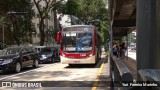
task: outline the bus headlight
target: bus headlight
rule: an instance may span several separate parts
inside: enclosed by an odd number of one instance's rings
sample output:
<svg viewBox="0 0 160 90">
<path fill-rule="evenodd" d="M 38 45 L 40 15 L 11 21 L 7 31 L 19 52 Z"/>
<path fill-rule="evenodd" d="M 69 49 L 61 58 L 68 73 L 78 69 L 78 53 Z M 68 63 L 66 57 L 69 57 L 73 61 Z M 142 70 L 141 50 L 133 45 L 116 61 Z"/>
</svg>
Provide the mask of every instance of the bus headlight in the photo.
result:
<svg viewBox="0 0 160 90">
<path fill-rule="evenodd" d="M 91 53 L 89 56 L 93 56 Z"/>
<path fill-rule="evenodd" d="M 65 54 L 62 53 L 62 56 L 65 57 Z"/>
</svg>

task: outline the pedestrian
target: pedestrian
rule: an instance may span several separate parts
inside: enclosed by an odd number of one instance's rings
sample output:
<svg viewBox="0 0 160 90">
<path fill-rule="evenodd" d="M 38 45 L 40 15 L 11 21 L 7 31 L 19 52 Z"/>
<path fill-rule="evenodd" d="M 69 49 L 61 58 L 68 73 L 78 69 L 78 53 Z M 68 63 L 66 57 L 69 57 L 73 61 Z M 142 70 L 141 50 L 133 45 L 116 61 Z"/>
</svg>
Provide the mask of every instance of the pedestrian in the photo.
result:
<svg viewBox="0 0 160 90">
<path fill-rule="evenodd" d="M 127 47 L 125 43 L 122 43 L 121 48 L 122 46 L 121 57 L 124 57 L 127 49 Z"/>
<path fill-rule="evenodd" d="M 118 56 L 120 57 L 121 56 L 122 48 L 120 42 L 118 45 Z"/>
<path fill-rule="evenodd" d="M 118 59 L 118 47 L 115 43 L 113 46 L 113 55 L 115 55 Z"/>
</svg>

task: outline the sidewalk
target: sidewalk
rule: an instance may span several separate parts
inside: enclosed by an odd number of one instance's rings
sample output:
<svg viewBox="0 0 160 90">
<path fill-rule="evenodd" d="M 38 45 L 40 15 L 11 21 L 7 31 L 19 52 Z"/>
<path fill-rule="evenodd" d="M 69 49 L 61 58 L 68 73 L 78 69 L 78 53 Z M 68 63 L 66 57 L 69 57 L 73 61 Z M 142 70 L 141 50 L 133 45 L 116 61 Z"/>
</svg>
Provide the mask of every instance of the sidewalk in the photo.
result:
<svg viewBox="0 0 160 90">
<path fill-rule="evenodd" d="M 91 89 L 94 90 L 110 90 L 111 89 L 110 86 L 110 79 L 111 81 L 110 74 L 109 69 L 110 69 L 108 60 L 108 56 L 105 57 L 107 58 L 101 57 L 104 58 L 104 62 L 103 65 L 104 63 L 102 71 L 99 77 L 99 81 L 98 85 L 102 85 L 104 87 L 97 86 L 96 89 Z M 132 51 L 129 51 L 128 56 L 128 58 L 126 57 L 122 59 L 123 62 L 126 66 L 131 72 L 133 76 L 134 79 L 136 79 L 137 72 L 136 69 L 136 65 L 137 67 L 136 62 L 136 52 Z"/>
<path fill-rule="evenodd" d="M 128 58 L 127 56 L 124 58 L 122 60 L 126 67 L 130 70 L 132 74 L 134 79 L 136 79 L 137 75 L 136 77 L 137 73 L 137 69 L 136 56 L 136 51 L 130 51 L 132 50 L 128 51 Z"/>
<path fill-rule="evenodd" d="M 108 56 L 104 57 L 101 58 L 105 58 L 102 60 L 104 60 L 103 64 L 102 71 L 99 77 L 99 81 L 98 86 L 95 90 L 110 90 L 110 76 L 109 67 Z M 102 84 L 103 87 L 101 87 Z"/>
</svg>

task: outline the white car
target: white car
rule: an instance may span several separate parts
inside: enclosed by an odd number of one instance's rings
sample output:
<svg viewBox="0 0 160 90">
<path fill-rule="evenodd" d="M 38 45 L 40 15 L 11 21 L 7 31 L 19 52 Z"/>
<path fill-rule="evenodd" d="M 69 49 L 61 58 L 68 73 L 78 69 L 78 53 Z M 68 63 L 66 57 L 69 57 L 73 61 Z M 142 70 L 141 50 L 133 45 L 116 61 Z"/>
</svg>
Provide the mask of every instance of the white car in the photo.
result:
<svg viewBox="0 0 160 90">
<path fill-rule="evenodd" d="M 39 52 L 42 50 L 40 49 L 47 47 L 45 46 L 34 46 L 34 48 Z"/>
<path fill-rule="evenodd" d="M 105 47 L 103 45 L 101 49 L 103 53 L 104 51 L 105 53 Z"/>
</svg>

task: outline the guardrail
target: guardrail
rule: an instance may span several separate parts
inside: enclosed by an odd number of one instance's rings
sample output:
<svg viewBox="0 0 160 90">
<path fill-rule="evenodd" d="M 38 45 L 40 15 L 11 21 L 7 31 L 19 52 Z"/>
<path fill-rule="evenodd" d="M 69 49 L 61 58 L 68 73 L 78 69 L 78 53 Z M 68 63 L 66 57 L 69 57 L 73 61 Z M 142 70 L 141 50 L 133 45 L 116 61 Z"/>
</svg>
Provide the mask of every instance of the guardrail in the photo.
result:
<svg viewBox="0 0 160 90">
<path fill-rule="evenodd" d="M 110 53 L 110 73 L 111 77 L 112 81 L 111 79 L 112 83 L 111 81 L 111 87 L 121 87 L 123 83 L 127 83 L 131 82 L 132 84 L 133 80 L 133 77 L 130 71 L 129 70 L 123 63 L 120 59 L 113 55 L 113 53 Z M 123 89 L 125 88 L 128 89 L 132 87 L 123 87 Z"/>
<path fill-rule="evenodd" d="M 140 75 L 143 82 L 144 83 L 148 85 L 145 85 L 149 87 L 142 87 L 141 90 L 160 90 L 160 86 L 159 88 L 160 84 L 160 69 L 142 69 L 144 70 L 139 70 L 138 73 Z"/>
</svg>

